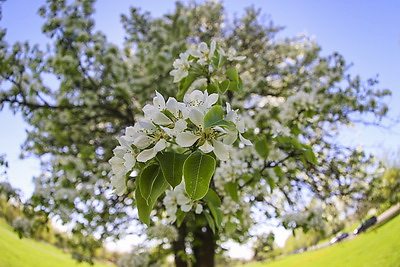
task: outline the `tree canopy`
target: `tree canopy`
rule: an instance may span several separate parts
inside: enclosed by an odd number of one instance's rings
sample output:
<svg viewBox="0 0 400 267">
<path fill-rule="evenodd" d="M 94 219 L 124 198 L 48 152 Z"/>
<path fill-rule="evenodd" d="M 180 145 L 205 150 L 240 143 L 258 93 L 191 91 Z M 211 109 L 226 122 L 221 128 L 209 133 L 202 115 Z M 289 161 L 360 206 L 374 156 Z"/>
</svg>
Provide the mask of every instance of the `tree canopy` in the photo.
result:
<svg viewBox="0 0 400 267">
<path fill-rule="evenodd" d="M 386 115 L 387 107 L 382 100 L 391 92 L 376 88 L 378 81 L 371 79 L 366 81 L 348 74 L 345 59 L 338 53 L 322 57 L 319 45 L 307 36 L 279 39 L 275 36 L 282 28 L 261 19 L 259 10 L 249 7 L 241 18 L 227 19 L 221 3 L 186 4 L 177 2 L 174 12 L 156 19 L 134 7 L 120 17 L 126 33 L 123 47 L 111 43 L 103 33 L 95 30 L 93 0 L 78 0 L 73 2 L 50 0 L 38 12 L 45 20 L 42 31 L 50 40 L 45 50 L 29 42 L 8 44 L 5 28 L 0 33 L 0 105 L 22 113 L 30 128 L 22 152 L 38 156 L 42 159 L 42 174 L 35 179 L 35 191 L 29 202 L 34 208 L 74 226 L 73 233 L 81 238 L 81 246 L 116 238 L 132 232 L 142 233 L 144 228 L 139 219 L 151 228 L 173 223 L 176 234 L 169 241 L 175 254 L 177 267 L 194 260 L 200 266 L 211 266 L 215 261 L 201 262 L 203 253 L 221 252 L 220 243 L 229 240 L 244 242 L 249 239 L 252 226 L 278 220 L 287 228 L 323 230 L 325 221 L 340 211 L 338 207 L 354 206 L 367 197 L 369 185 L 375 178 L 373 159 L 361 151 L 334 142 L 339 128 L 363 117 L 377 121 Z M 190 109 L 186 116 L 182 108 L 177 108 L 167 98 L 173 96 L 178 107 L 202 99 L 200 115 Z M 196 139 L 188 133 L 194 129 L 204 130 Z M 178 120 L 182 114 L 183 130 L 178 131 Z M 177 144 L 166 146 L 167 135 Z M 146 131 L 147 137 L 138 133 L 138 125 Z M 113 157 L 114 179 L 109 161 Z M 185 154 L 181 147 L 187 148 L 192 154 Z M 128 154 L 135 149 L 134 158 Z M 185 189 L 180 185 L 183 176 Z M 151 120 L 148 126 L 143 119 Z M 122 169 L 123 175 L 115 176 Z"/>
</svg>

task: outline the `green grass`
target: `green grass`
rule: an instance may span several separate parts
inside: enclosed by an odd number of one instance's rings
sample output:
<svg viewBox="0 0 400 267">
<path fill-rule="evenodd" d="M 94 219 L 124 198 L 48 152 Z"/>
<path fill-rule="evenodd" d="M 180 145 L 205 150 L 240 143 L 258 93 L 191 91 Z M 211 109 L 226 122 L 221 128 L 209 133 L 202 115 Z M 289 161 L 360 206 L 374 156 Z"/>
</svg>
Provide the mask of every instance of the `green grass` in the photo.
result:
<svg viewBox="0 0 400 267">
<path fill-rule="evenodd" d="M 25 238 L 20 240 L 17 235 L 13 232 L 12 228 L 1 219 L 0 222 L 0 267 L 72 267 L 76 266 L 83 267 L 89 267 L 90 265 L 86 263 L 79 264 L 72 259 L 71 255 L 63 253 L 61 250 L 51 245 Z M 104 267 L 109 265 L 96 263 L 94 267 Z"/>
<path fill-rule="evenodd" d="M 351 240 L 341 242 L 335 245 L 322 249 L 295 255 L 288 256 L 270 263 L 256 263 L 245 265 L 247 267 L 289 267 L 294 266 L 299 267 L 303 266 L 312 267 L 327 267 L 331 266 L 350 267 L 368 266 L 391 267 L 400 266 L 400 215 L 387 222 L 380 227 L 374 228 L 367 232 Z"/>
</svg>

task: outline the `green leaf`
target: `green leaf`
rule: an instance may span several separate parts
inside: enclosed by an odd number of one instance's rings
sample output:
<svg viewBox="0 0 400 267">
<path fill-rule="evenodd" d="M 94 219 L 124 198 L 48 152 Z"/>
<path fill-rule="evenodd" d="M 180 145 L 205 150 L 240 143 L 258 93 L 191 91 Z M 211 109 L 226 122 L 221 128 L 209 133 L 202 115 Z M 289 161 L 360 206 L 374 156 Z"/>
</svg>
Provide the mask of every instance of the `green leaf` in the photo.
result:
<svg viewBox="0 0 400 267">
<path fill-rule="evenodd" d="M 218 228 L 221 226 L 221 225 L 223 214 L 219 207 L 221 206 L 221 201 L 215 191 L 210 188 L 207 193 L 204 197 L 204 199 L 206 202 L 214 218 L 215 224 Z"/>
<path fill-rule="evenodd" d="M 221 226 L 222 221 L 223 217 L 223 214 L 219 207 L 215 206 L 211 201 L 210 203 L 209 201 L 208 206 L 214 218 L 215 224 L 217 228 L 220 228 Z"/>
<path fill-rule="evenodd" d="M 204 199 L 208 204 L 209 202 L 213 203 L 214 206 L 218 207 L 222 206 L 220 205 L 222 204 L 220 199 L 214 190 L 210 188 L 207 193 L 204 197 Z"/>
<path fill-rule="evenodd" d="M 177 100 L 182 100 L 184 95 L 185 95 L 187 91 L 193 82 L 197 79 L 198 75 L 191 73 L 189 73 L 189 75 L 185 77 L 185 78 L 180 81 L 179 88 L 179 92 L 177 95 Z"/>
<path fill-rule="evenodd" d="M 219 90 L 219 84 L 215 82 L 210 83 L 207 87 L 207 90 L 209 94 L 216 93 L 218 94 Z"/>
<path fill-rule="evenodd" d="M 225 190 L 232 199 L 233 200 L 236 202 L 239 202 L 238 193 L 238 184 L 235 182 L 229 182 L 224 185 Z"/>
<path fill-rule="evenodd" d="M 235 232 L 236 228 L 237 230 L 237 225 L 235 223 L 231 222 L 227 222 L 225 226 L 226 231 L 229 233 Z"/>
<path fill-rule="evenodd" d="M 235 92 L 242 92 L 243 90 L 243 84 L 241 79 L 240 78 L 239 82 L 230 82 L 228 86 L 228 89 Z"/>
<path fill-rule="evenodd" d="M 215 123 L 219 121 L 223 120 L 224 116 L 224 112 L 222 107 L 218 105 L 212 107 L 207 113 L 204 118 L 204 124 L 206 128 L 209 127 Z"/>
<path fill-rule="evenodd" d="M 242 80 L 238 74 L 237 69 L 235 68 L 229 68 L 226 72 L 225 74 L 227 75 L 230 81 L 229 85 L 228 83 L 224 84 L 227 85 L 227 89 L 237 92 L 242 92 L 243 90 L 243 84 Z"/>
<path fill-rule="evenodd" d="M 245 183 L 246 183 L 252 179 L 253 179 L 253 175 L 249 173 L 246 173 L 242 175 L 241 178 L 244 182 Z"/>
<path fill-rule="evenodd" d="M 183 165 L 187 157 L 186 155 L 178 153 L 172 152 L 164 152 L 162 153 L 158 153 L 156 157 L 160 164 L 163 175 L 167 182 L 174 188 L 181 183 L 182 179 L 183 171 Z"/>
<path fill-rule="evenodd" d="M 160 170 L 159 166 L 155 164 L 150 164 L 152 165 L 149 165 L 143 169 L 139 178 L 139 185 L 141 193 L 143 197 L 146 201 L 148 204 L 151 200 L 151 196 L 150 196 L 153 189 L 154 184 L 160 172 Z"/>
<path fill-rule="evenodd" d="M 209 213 L 207 212 L 209 211 L 206 211 L 202 214 L 204 214 L 207 221 L 213 233 L 215 234 L 215 224 L 213 219 Z"/>
<path fill-rule="evenodd" d="M 239 219 L 240 223 L 243 224 L 244 223 L 243 216 L 243 211 L 242 210 L 238 210 L 236 214 L 237 219 Z"/>
<path fill-rule="evenodd" d="M 179 208 L 176 214 L 177 220 L 177 226 L 180 227 L 185 218 L 187 214 L 188 213 L 181 210 Z"/>
<path fill-rule="evenodd" d="M 136 203 L 138 210 L 139 220 L 144 223 L 148 226 L 150 225 L 150 214 L 153 207 L 149 205 L 148 205 L 147 201 L 143 198 L 141 193 L 140 191 L 140 187 L 137 187 L 135 194 L 136 202 Z"/>
<path fill-rule="evenodd" d="M 150 195 L 150 199 L 154 204 L 161 194 L 163 194 L 168 187 L 169 185 L 167 181 L 164 178 L 161 171 L 160 171 L 153 185 L 153 188 Z"/>
<path fill-rule="evenodd" d="M 228 80 L 223 80 L 225 81 L 221 82 L 219 87 L 220 89 L 220 93 L 223 94 L 227 91 L 230 85 L 230 81 L 227 79 Z"/>
<path fill-rule="evenodd" d="M 303 154 L 305 158 L 308 162 L 312 164 L 317 165 L 317 159 L 313 151 L 309 149 L 308 149 L 304 151 Z"/>
<path fill-rule="evenodd" d="M 239 77 L 238 87 L 238 91 L 242 92 L 243 90 L 243 82 L 241 78 Z"/>
<path fill-rule="evenodd" d="M 213 63 L 215 67 L 215 69 L 219 69 L 221 66 L 225 64 L 226 60 L 226 58 L 217 52 L 217 56 L 214 56 L 212 59 Z"/>
<path fill-rule="evenodd" d="M 276 184 L 274 180 L 269 176 L 266 177 L 267 182 L 270 187 L 270 193 L 272 193 L 274 188 L 275 188 Z"/>
<path fill-rule="evenodd" d="M 209 185 L 213 174 L 215 170 L 216 162 L 214 158 L 210 156 L 197 151 L 194 152 L 185 160 L 183 168 L 185 187 L 186 191 L 191 199 L 194 200 L 200 199 L 204 197 L 209 189 Z"/>
<path fill-rule="evenodd" d="M 236 125 L 232 122 L 224 120 L 224 111 L 222 107 L 218 105 L 217 105 L 213 107 L 207 112 L 207 113 L 204 118 L 204 124 L 205 128 L 213 127 L 215 126 L 219 126 L 227 128 L 234 130 Z"/>
<path fill-rule="evenodd" d="M 146 167 L 148 173 L 156 172 L 153 166 L 156 166 L 158 170 L 158 174 L 152 183 L 151 191 L 148 194 L 147 200 L 143 195 L 147 195 L 141 192 L 141 188 L 140 184 L 142 179 L 146 179 L 146 174 L 139 177 L 139 184 L 136 189 L 135 195 L 139 216 L 139 220 L 149 226 L 150 222 L 150 214 L 159 196 L 164 193 L 168 186 L 167 182 L 159 169 L 158 165 L 153 164 Z M 147 183 L 142 181 L 143 185 L 142 187 L 148 189 L 145 185 Z"/>
<path fill-rule="evenodd" d="M 236 68 L 230 68 L 226 71 L 225 75 L 226 74 L 230 80 L 234 82 L 239 83 L 239 76 Z"/>
<path fill-rule="evenodd" d="M 273 169 L 276 175 L 280 178 L 282 178 L 284 175 L 284 173 L 281 167 L 279 166 L 275 166 Z"/>
<path fill-rule="evenodd" d="M 266 139 L 263 135 L 261 138 L 257 138 L 257 139 L 254 144 L 254 147 L 256 151 L 261 157 L 266 158 L 268 157 L 270 150 Z"/>
</svg>

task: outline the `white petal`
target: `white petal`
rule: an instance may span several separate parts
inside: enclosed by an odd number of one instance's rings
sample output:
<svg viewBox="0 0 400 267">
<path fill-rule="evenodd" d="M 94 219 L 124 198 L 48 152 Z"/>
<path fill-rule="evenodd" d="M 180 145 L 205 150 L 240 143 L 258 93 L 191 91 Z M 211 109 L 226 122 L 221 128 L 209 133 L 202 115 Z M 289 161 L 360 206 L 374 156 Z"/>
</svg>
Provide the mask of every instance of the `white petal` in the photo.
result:
<svg viewBox="0 0 400 267">
<path fill-rule="evenodd" d="M 109 161 L 110 164 L 113 165 L 119 165 L 123 164 L 123 159 L 119 157 L 115 156 L 113 156 Z"/>
<path fill-rule="evenodd" d="M 182 147 L 189 147 L 193 145 L 200 137 L 191 133 L 187 132 L 183 132 L 179 134 L 178 134 L 176 138 L 176 143 Z"/>
<path fill-rule="evenodd" d="M 239 116 L 236 122 L 236 125 L 239 132 L 240 133 L 244 133 L 245 129 L 244 120 L 241 118 Z"/>
<path fill-rule="evenodd" d="M 164 110 L 165 106 L 165 102 L 164 98 L 161 94 L 156 91 L 156 97 L 153 98 L 153 105 L 160 110 Z"/>
<path fill-rule="evenodd" d="M 171 129 L 166 127 L 160 126 L 161 129 L 164 130 L 164 131 L 168 136 L 173 137 L 175 136 L 175 132 L 174 129 Z"/>
<path fill-rule="evenodd" d="M 247 56 L 236 56 L 238 57 L 233 57 L 232 59 L 237 61 L 241 61 L 247 58 L 245 57 Z"/>
<path fill-rule="evenodd" d="M 184 192 L 181 192 L 181 193 L 177 195 L 177 203 L 180 205 L 185 205 L 189 203 L 190 203 L 190 199 L 184 195 Z"/>
<path fill-rule="evenodd" d="M 162 139 L 160 139 L 156 144 L 154 147 L 155 153 L 157 153 L 165 149 L 166 147 L 166 140 Z"/>
<path fill-rule="evenodd" d="M 169 214 L 169 217 L 167 217 L 167 223 L 172 224 L 176 221 L 177 218 L 175 214 Z"/>
<path fill-rule="evenodd" d="M 226 120 L 229 121 L 234 122 L 235 124 L 236 120 L 237 115 L 236 117 L 237 114 L 236 111 L 231 110 L 227 113 L 226 118 Z"/>
<path fill-rule="evenodd" d="M 199 90 L 195 90 L 188 95 L 187 94 L 185 99 L 184 97 L 184 102 L 193 102 L 202 103 L 204 100 L 204 94 Z"/>
<path fill-rule="evenodd" d="M 203 206 L 202 205 L 198 203 L 196 206 L 195 212 L 196 214 L 200 214 L 203 210 Z"/>
<path fill-rule="evenodd" d="M 180 110 L 184 119 L 187 119 L 188 118 L 189 110 L 187 106 L 186 107 L 185 103 L 178 103 L 179 110 Z"/>
<path fill-rule="evenodd" d="M 185 120 L 181 119 L 179 120 L 175 123 L 174 132 L 175 130 L 178 134 L 179 133 L 186 129 L 187 125 L 187 122 Z"/>
<path fill-rule="evenodd" d="M 181 205 L 181 210 L 185 212 L 189 212 L 192 208 L 192 205 L 188 204 L 184 204 L 186 205 Z"/>
<path fill-rule="evenodd" d="M 121 146 L 117 146 L 117 147 L 113 149 L 113 151 L 114 155 L 120 158 L 123 158 L 124 154 L 128 151 L 127 150 L 125 147 Z"/>
<path fill-rule="evenodd" d="M 218 52 L 220 55 L 225 56 L 226 54 L 224 50 L 220 47 L 219 46 Z"/>
<path fill-rule="evenodd" d="M 126 148 L 131 149 L 131 145 L 133 144 L 134 140 L 134 138 L 133 137 L 124 135 L 125 136 L 122 136 L 119 138 L 123 140 L 126 147 Z"/>
<path fill-rule="evenodd" d="M 125 131 L 125 135 L 128 136 L 132 136 L 138 132 L 136 131 L 135 127 L 130 126 L 126 128 Z"/>
<path fill-rule="evenodd" d="M 146 162 L 151 159 L 155 157 L 158 152 L 163 150 L 166 146 L 166 141 L 163 139 L 162 139 L 158 141 L 154 147 L 146 150 L 144 150 L 138 155 L 136 160 L 140 162 Z"/>
<path fill-rule="evenodd" d="M 200 128 L 204 129 L 204 114 L 198 110 L 194 108 L 190 110 L 189 114 L 189 118 L 194 124 Z"/>
<path fill-rule="evenodd" d="M 208 108 L 210 107 L 218 101 L 218 96 L 219 98 L 218 94 L 212 93 L 214 94 L 209 95 L 205 101 L 204 105 Z"/>
<path fill-rule="evenodd" d="M 232 109 L 231 110 L 231 106 L 227 101 L 226 106 L 226 111 L 229 115 L 229 113 Z"/>
<path fill-rule="evenodd" d="M 172 205 L 168 206 L 166 209 L 168 215 L 175 215 L 177 211 L 177 207 L 176 203 L 172 203 Z"/>
<path fill-rule="evenodd" d="M 142 120 L 138 122 L 139 126 L 144 129 L 147 130 L 153 131 L 157 129 L 156 128 L 150 120 Z"/>
<path fill-rule="evenodd" d="M 155 154 L 154 148 L 149 149 L 145 150 L 144 150 L 140 153 L 138 154 L 137 159 L 138 162 L 146 162 L 151 159 L 155 157 L 156 153 Z"/>
<path fill-rule="evenodd" d="M 131 144 L 134 143 L 129 141 L 131 140 L 126 140 L 128 139 L 124 138 L 124 136 L 120 136 L 122 137 L 117 137 L 117 139 L 121 146 L 127 148 L 125 149 L 129 149 Z"/>
<path fill-rule="evenodd" d="M 152 105 L 148 104 L 146 104 L 142 109 L 146 117 L 151 117 L 155 112 L 159 112 L 159 109 L 158 109 Z"/>
<path fill-rule="evenodd" d="M 159 125 L 167 125 L 172 123 L 172 122 L 166 115 L 161 112 L 156 112 L 158 113 L 154 113 L 152 117 L 153 122 Z"/>
<path fill-rule="evenodd" d="M 153 138 L 148 137 L 150 136 L 145 135 L 141 135 L 135 139 L 133 144 L 140 149 L 143 149 L 147 147 L 153 142 Z"/>
<path fill-rule="evenodd" d="M 239 133 L 239 138 L 241 142 L 245 145 L 252 146 L 253 144 L 249 140 L 245 138 Z"/>
<path fill-rule="evenodd" d="M 126 153 L 123 158 L 124 158 L 125 162 L 124 165 L 127 171 L 129 172 L 134 166 L 136 161 L 134 156 L 130 153 Z"/>
<path fill-rule="evenodd" d="M 183 61 L 187 62 L 188 60 L 189 54 L 190 56 L 190 51 L 188 51 L 184 53 L 180 53 L 180 55 L 179 55 L 182 60 Z"/>
<path fill-rule="evenodd" d="M 204 58 L 202 58 L 198 60 L 198 63 L 202 66 L 206 65 L 207 62 L 206 61 Z"/>
<path fill-rule="evenodd" d="M 125 166 L 122 164 L 124 164 L 124 160 L 121 158 L 114 156 L 109 161 L 109 162 L 111 165 L 112 171 L 115 175 L 123 171 L 126 172 Z"/>
<path fill-rule="evenodd" d="M 237 131 L 228 131 L 226 135 L 223 138 L 223 143 L 227 145 L 231 145 L 235 142 L 237 138 L 237 133 L 238 135 Z"/>
<path fill-rule="evenodd" d="M 209 58 L 210 60 L 213 56 L 216 48 L 216 41 L 214 40 L 212 40 L 210 46 Z"/>
<path fill-rule="evenodd" d="M 206 142 L 201 146 L 198 148 L 205 153 L 208 153 L 214 150 L 214 148 L 208 141 L 204 141 Z"/>
<path fill-rule="evenodd" d="M 114 191 L 117 195 L 121 195 L 125 193 L 127 188 L 126 189 L 125 177 L 121 177 L 113 176 L 111 179 L 111 184 L 115 187 L 115 191 Z"/>
<path fill-rule="evenodd" d="M 174 70 L 169 73 L 173 76 L 174 76 L 174 78 L 173 82 L 175 83 L 179 82 L 184 78 L 187 76 L 188 76 L 189 72 L 186 70 Z"/>
<path fill-rule="evenodd" d="M 199 58 L 202 56 L 202 53 L 197 50 L 191 50 L 190 53 L 192 56 Z"/>
<path fill-rule="evenodd" d="M 218 158 L 223 161 L 225 161 L 229 159 L 229 150 L 226 145 L 221 142 L 217 141 L 218 140 L 213 140 L 214 150 L 214 152 L 217 157 Z"/>
<path fill-rule="evenodd" d="M 198 47 L 198 51 L 202 52 L 203 53 L 209 52 L 209 50 L 208 46 L 205 42 L 201 42 Z"/>
<path fill-rule="evenodd" d="M 175 117 L 178 117 L 179 113 L 179 108 L 178 103 L 176 99 L 172 97 L 170 97 L 167 102 L 166 105 L 166 109 L 172 113 Z"/>
</svg>

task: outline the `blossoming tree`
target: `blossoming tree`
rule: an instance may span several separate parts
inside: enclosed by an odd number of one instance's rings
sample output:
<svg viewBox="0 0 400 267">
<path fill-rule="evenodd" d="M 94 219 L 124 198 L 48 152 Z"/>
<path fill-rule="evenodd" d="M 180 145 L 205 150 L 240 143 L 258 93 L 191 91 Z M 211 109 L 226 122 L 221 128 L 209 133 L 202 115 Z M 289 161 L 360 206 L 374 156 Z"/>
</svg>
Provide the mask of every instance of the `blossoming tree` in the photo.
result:
<svg viewBox="0 0 400 267">
<path fill-rule="evenodd" d="M 133 231 L 141 235 L 148 226 L 149 237 L 164 239 L 153 234 L 171 233 L 166 238 L 174 255 L 176 266 L 186 266 L 190 261 L 196 266 L 214 266 L 214 255 L 223 251 L 220 245 L 227 240 L 247 242 L 254 227 L 272 221 L 290 229 L 299 227 L 323 230 L 324 221 L 332 219 L 342 206 L 356 205 L 368 196 L 368 184 L 375 179 L 371 166 L 371 158 L 359 150 L 339 145 L 333 140 L 341 126 L 360 119 L 381 119 L 387 111 L 381 99 L 391 92 L 375 89 L 376 79 L 362 82 L 359 77 L 347 76 L 345 60 L 338 54 L 322 57 L 319 46 L 305 35 L 276 41 L 275 35 L 281 28 L 259 22 L 259 11 L 248 9 L 243 17 L 232 22 L 223 19 L 222 4 L 186 5 L 178 3 L 174 12 L 162 18 L 155 19 L 133 8 L 122 20 L 126 33 L 126 40 L 122 48 L 109 42 L 105 36 L 94 28 L 93 1 L 81 0 L 69 5 L 65 2 L 52 0 L 38 12 L 46 19 L 43 30 L 52 43 L 44 52 L 39 46 L 17 43 L 9 47 L 4 30 L 1 35 L 1 108 L 8 104 L 14 111 L 21 111 L 31 127 L 23 150 L 43 157 L 43 174 L 35 179 L 35 192 L 30 201 L 35 209 L 74 226 L 73 234 L 79 237 L 82 253 L 91 256 L 92 240 L 102 242 Z M 151 264 L 151 257 L 147 254 L 141 261 L 125 261 Z"/>
</svg>

